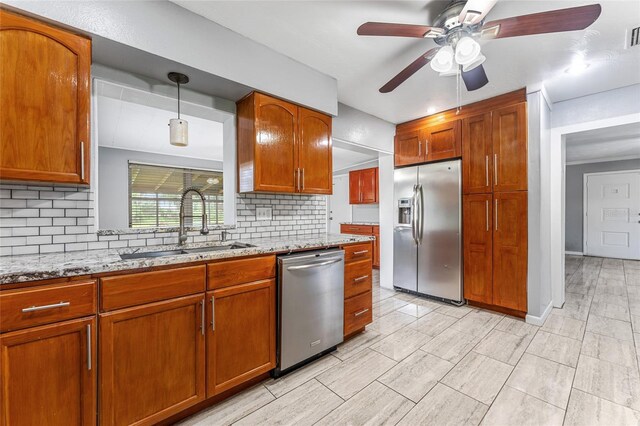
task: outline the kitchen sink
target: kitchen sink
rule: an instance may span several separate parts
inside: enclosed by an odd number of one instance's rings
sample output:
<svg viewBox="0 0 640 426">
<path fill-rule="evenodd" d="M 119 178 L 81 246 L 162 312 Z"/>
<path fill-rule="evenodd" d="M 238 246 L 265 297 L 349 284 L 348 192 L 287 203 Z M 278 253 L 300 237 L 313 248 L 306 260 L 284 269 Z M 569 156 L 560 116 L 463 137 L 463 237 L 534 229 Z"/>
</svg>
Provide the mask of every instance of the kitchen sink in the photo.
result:
<svg viewBox="0 0 640 426">
<path fill-rule="evenodd" d="M 226 245 L 214 246 L 196 248 L 186 249 L 180 249 L 159 251 L 139 252 L 120 254 L 121 259 L 125 260 L 145 258 L 152 258 L 185 254 L 203 253 L 216 251 L 231 250 L 254 247 L 253 245 L 242 243 L 234 243 Z"/>
</svg>

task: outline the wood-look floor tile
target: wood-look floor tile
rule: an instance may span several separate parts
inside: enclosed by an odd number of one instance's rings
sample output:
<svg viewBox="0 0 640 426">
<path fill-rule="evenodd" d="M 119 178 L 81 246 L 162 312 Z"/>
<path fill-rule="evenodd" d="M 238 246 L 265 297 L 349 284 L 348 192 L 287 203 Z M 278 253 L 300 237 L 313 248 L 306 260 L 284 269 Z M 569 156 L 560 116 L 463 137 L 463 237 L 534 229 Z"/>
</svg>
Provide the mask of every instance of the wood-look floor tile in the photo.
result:
<svg viewBox="0 0 640 426">
<path fill-rule="evenodd" d="M 341 363 L 329 369 L 315 378 L 344 399 L 348 399 L 354 395 L 397 364 L 393 360 L 381 354 L 370 349 L 365 349 Z"/>
<path fill-rule="evenodd" d="M 505 426 L 509 425 L 528 426 L 536 426 L 543 425 L 547 426 L 562 425 L 565 412 L 564 410 L 520 391 L 509 386 L 505 386 L 501 391 L 485 416 L 481 424 L 484 426 Z"/>
<path fill-rule="evenodd" d="M 450 326 L 457 321 L 455 317 L 453 317 L 439 313 L 436 311 L 428 314 L 418 319 L 412 326 L 412 327 L 421 332 L 430 336 L 435 337 Z"/>
<path fill-rule="evenodd" d="M 629 425 L 636 425 L 640 424 L 640 412 L 631 409 L 587 393 L 581 391 L 573 388 L 566 413 L 565 426 L 581 426 L 585 425 L 596 426 Z"/>
<path fill-rule="evenodd" d="M 413 353 L 430 340 L 431 337 L 416 330 L 411 328 L 403 328 L 387 336 L 383 339 L 372 345 L 370 348 L 396 361 L 400 361 Z"/>
<path fill-rule="evenodd" d="M 515 366 L 534 336 L 530 335 L 520 336 L 493 329 L 474 349 L 474 351 L 497 360 Z"/>
<path fill-rule="evenodd" d="M 426 306 L 419 305 L 414 303 L 407 303 L 406 305 L 396 310 L 399 312 L 418 318 L 422 317 L 435 310 L 434 308 Z"/>
<path fill-rule="evenodd" d="M 586 332 L 582 345 L 581 354 L 602 360 L 629 367 L 635 367 L 636 363 L 636 353 L 634 343 L 629 341 L 623 341 L 610 337 Z"/>
<path fill-rule="evenodd" d="M 420 350 L 414 353 L 398 364 L 378 379 L 380 382 L 416 403 L 448 372 L 454 367 L 454 364 Z"/>
<path fill-rule="evenodd" d="M 366 328 L 376 332 L 377 332 L 383 335 L 389 335 L 407 325 L 416 321 L 415 317 L 394 311 L 377 319 Z"/>
<path fill-rule="evenodd" d="M 495 327 L 495 329 L 512 334 L 519 336 L 533 335 L 538 331 L 539 327 L 525 322 L 522 320 L 506 316 L 500 320 L 500 321 Z"/>
<path fill-rule="evenodd" d="M 440 307 L 437 311 L 443 314 L 452 316 L 459 319 L 474 311 L 475 310 L 467 306 L 460 306 L 446 305 Z"/>
<path fill-rule="evenodd" d="M 503 317 L 503 315 L 478 310 L 470 313 L 452 325 L 452 328 L 477 337 L 483 337 L 500 322 Z"/>
<path fill-rule="evenodd" d="M 275 425 L 289 424 L 294 425 L 312 425 L 343 403 L 343 400 L 316 380 L 312 379 L 304 384 L 281 397 L 273 401 L 235 423 L 237 425 L 245 425 L 249 426 L 270 424 Z"/>
<path fill-rule="evenodd" d="M 529 354 L 525 354 L 520 361 L 507 381 L 507 385 L 563 409 L 566 408 L 570 394 L 573 378 L 575 373 L 575 369 L 552 361 Z"/>
<path fill-rule="evenodd" d="M 613 319 L 629 322 L 630 320 L 630 315 L 628 306 L 626 306 L 604 302 L 592 302 L 589 312 L 591 314 Z"/>
<path fill-rule="evenodd" d="M 624 340 L 633 342 L 633 335 L 630 322 L 622 321 L 614 319 L 602 317 L 594 314 L 590 314 L 586 327 L 586 331 L 611 337 L 615 338 L 619 340 Z"/>
<path fill-rule="evenodd" d="M 480 340 L 480 338 L 459 331 L 451 328 L 449 328 L 425 344 L 421 349 L 425 351 L 455 364 L 461 360 Z"/>
<path fill-rule="evenodd" d="M 541 329 L 541 330 L 571 338 L 582 340 L 584 332 L 586 326 L 586 322 L 570 318 L 558 316 L 559 315 L 550 314 Z"/>
<path fill-rule="evenodd" d="M 334 410 L 321 420 L 317 425 L 329 426 L 338 425 L 391 425 L 395 424 L 416 405 L 401 395 L 376 381 L 375 381 Z"/>
<path fill-rule="evenodd" d="M 512 366 L 490 358 L 472 351 L 468 354 L 442 379 L 442 383 L 471 397 L 485 404 L 489 405 L 495 398 L 509 376 L 513 368 Z"/>
<path fill-rule="evenodd" d="M 320 374 L 328 369 L 341 362 L 340 360 L 330 354 L 329 354 L 297 370 L 277 379 L 273 379 L 263 384 L 275 396 L 278 398 Z"/>
<path fill-rule="evenodd" d="M 575 368 L 577 365 L 581 347 L 581 341 L 540 330 L 535 336 L 525 352 Z"/>
<path fill-rule="evenodd" d="M 488 407 L 470 397 L 463 394 L 440 383 L 438 383 L 397 425 L 402 426 L 431 425 L 450 425 L 473 426 L 478 425 L 487 411 Z"/>
</svg>

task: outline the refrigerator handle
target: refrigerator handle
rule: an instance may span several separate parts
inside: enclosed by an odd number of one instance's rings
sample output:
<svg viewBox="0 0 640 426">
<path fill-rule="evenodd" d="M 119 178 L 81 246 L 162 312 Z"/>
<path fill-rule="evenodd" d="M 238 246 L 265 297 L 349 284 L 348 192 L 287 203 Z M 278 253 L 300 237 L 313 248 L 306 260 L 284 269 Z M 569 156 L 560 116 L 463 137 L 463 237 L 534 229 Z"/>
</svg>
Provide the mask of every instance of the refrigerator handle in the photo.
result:
<svg viewBox="0 0 640 426">
<path fill-rule="evenodd" d="M 419 224 L 418 239 L 420 245 L 423 237 L 424 217 L 423 216 L 424 208 L 423 189 L 421 184 L 418 184 L 418 188 L 417 192 L 418 196 L 418 200 L 417 204 L 419 207 L 419 211 L 418 218 Z"/>
<path fill-rule="evenodd" d="M 413 190 L 411 214 L 411 221 L 412 237 L 415 244 L 418 244 L 417 233 L 417 189 L 418 185 L 414 183 Z"/>
</svg>

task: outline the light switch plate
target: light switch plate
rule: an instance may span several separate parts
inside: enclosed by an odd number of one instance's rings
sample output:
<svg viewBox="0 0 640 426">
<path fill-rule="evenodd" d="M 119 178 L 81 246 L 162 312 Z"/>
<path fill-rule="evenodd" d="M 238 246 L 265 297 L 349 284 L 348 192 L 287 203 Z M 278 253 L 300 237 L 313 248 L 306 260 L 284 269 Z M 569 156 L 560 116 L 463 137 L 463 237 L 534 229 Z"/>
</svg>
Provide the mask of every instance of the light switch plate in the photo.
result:
<svg viewBox="0 0 640 426">
<path fill-rule="evenodd" d="M 268 220 L 272 220 L 272 208 L 270 207 L 257 207 L 256 210 L 256 220 L 261 221 Z"/>
</svg>

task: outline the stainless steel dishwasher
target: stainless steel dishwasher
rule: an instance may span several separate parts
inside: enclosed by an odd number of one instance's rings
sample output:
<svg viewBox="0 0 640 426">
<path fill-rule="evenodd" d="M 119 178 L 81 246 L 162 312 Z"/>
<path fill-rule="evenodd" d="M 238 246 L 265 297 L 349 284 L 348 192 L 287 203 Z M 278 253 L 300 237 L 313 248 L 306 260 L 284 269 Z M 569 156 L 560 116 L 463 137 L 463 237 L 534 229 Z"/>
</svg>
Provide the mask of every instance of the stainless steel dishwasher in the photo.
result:
<svg viewBox="0 0 640 426">
<path fill-rule="evenodd" d="M 344 251 L 339 249 L 331 249 L 278 256 L 278 365 L 273 375 L 277 377 L 293 369 L 334 349 L 336 345 L 343 341 L 344 293 Z"/>
</svg>

